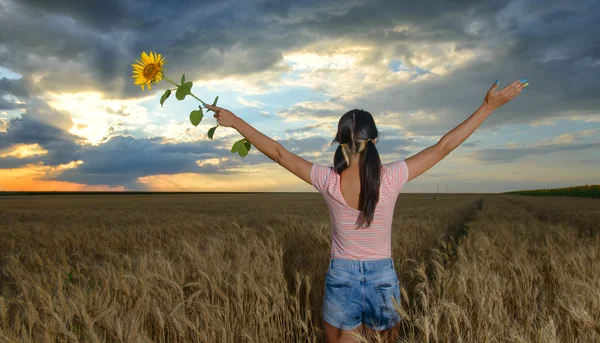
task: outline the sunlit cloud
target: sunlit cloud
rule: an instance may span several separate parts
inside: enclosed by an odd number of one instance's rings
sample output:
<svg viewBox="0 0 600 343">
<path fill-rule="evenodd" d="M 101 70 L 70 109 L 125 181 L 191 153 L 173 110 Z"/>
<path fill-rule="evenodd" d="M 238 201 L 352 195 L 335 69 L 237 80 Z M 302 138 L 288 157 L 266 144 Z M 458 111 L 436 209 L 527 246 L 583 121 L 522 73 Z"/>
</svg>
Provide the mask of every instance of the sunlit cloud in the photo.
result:
<svg viewBox="0 0 600 343">
<path fill-rule="evenodd" d="M 208 165 L 213 165 L 217 166 L 229 160 L 229 158 L 208 158 L 210 159 L 201 160 L 197 160 L 196 163 L 200 167 Z"/>
<path fill-rule="evenodd" d="M 0 149 L 0 157 L 9 157 L 24 158 L 34 156 L 45 155 L 49 152 L 44 149 L 38 144 L 20 144 L 13 146 L 3 153 Z"/>
<path fill-rule="evenodd" d="M 47 103 L 55 109 L 70 114 L 74 125 L 68 132 L 86 138 L 88 143 L 97 144 L 101 143 L 109 134 L 134 128 L 138 126 L 142 126 L 148 122 L 150 114 L 147 108 L 138 104 L 153 97 L 144 97 L 131 100 L 126 100 L 106 99 L 102 93 L 94 92 L 84 92 L 80 93 L 65 93 L 61 94 L 51 93 L 47 96 Z"/>
<path fill-rule="evenodd" d="M 410 44 L 408 48 L 412 53 L 400 62 L 407 67 L 400 70 L 393 70 L 389 64 L 399 60 L 396 54 L 396 48 L 403 45 L 390 44 L 385 46 L 367 45 L 360 45 L 348 39 L 343 40 L 323 40 L 304 46 L 300 50 L 290 51 L 283 56 L 283 60 L 295 71 L 294 77 L 284 78 L 284 83 L 289 86 L 298 86 L 311 87 L 328 95 L 347 101 L 351 101 L 359 96 L 398 84 L 421 81 L 434 77 L 443 77 L 452 71 L 465 65 L 476 58 L 485 58 L 493 53 L 482 48 L 462 49 L 457 49 L 457 42 L 449 42 Z"/>
<path fill-rule="evenodd" d="M 243 105 L 247 107 L 260 108 L 264 106 L 265 104 L 262 102 L 255 100 L 251 101 L 243 99 L 243 98 L 238 96 L 237 99 L 238 102 Z"/>
</svg>

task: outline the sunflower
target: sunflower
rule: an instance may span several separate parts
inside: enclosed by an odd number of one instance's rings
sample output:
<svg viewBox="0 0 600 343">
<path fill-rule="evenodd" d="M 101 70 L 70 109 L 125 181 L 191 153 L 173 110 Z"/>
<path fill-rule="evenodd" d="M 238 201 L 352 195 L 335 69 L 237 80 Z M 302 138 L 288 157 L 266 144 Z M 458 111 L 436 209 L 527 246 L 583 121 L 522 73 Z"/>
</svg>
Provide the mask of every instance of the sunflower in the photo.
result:
<svg viewBox="0 0 600 343">
<path fill-rule="evenodd" d="M 146 52 L 142 52 L 141 57 L 142 62 L 136 60 L 137 64 L 132 64 L 133 68 L 133 78 L 135 78 L 135 84 L 140 85 L 143 91 L 144 89 L 144 85 L 148 85 L 148 89 L 151 90 L 151 83 L 155 84 L 163 78 L 163 66 L 167 63 L 161 55 L 162 54 L 157 54 L 150 51 L 150 55 L 146 54 Z"/>
</svg>

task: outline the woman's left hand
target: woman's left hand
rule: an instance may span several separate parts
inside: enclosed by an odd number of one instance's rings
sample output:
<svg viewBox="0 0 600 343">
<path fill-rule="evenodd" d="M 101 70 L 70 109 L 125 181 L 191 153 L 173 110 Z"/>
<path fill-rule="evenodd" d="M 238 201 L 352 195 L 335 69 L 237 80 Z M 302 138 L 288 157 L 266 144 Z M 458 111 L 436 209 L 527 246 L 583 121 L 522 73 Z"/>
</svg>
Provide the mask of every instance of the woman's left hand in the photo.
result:
<svg viewBox="0 0 600 343">
<path fill-rule="evenodd" d="M 238 118 L 237 116 L 228 110 L 220 107 L 211 105 L 209 104 L 205 104 L 204 107 L 211 110 L 216 113 L 212 116 L 216 118 L 220 126 L 228 127 L 232 127 Z"/>
</svg>

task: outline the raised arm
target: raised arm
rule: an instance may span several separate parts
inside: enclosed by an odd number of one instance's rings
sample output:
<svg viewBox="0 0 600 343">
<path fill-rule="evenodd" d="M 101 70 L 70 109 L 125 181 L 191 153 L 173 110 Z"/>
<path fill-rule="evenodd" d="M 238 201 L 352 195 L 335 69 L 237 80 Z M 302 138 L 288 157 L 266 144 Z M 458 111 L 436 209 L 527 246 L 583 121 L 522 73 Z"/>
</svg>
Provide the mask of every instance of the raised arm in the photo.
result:
<svg viewBox="0 0 600 343">
<path fill-rule="evenodd" d="M 237 130 L 243 136 L 254 146 L 265 155 L 297 176 L 309 184 L 312 184 L 311 177 L 311 173 L 312 163 L 293 153 L 286 150 L 281 144 L 257 130 L 245 121 L 226 109 L 219 107 L 206 104 L 205 107 L 215 111 L 214 117 L 217 118 L 219 124 L 226 127 L 231 127 Z"/>
<path fill-rule="evenodd" d="M 431 168 L 445 157 L 469 137 L 494 110 L 505 104 L 521 93 L 528 84 L 526 79 L 522 79 L 514 82 L 500 91 L 496 91 L 498 81 L 489 89 L 484 100 L 482 105 L 468 118 L 459 125 L 442 137 L 437 143 L 406 159 L 406 162 L 409 170 L 407 182 L 415 178 Z"/>
</svg>

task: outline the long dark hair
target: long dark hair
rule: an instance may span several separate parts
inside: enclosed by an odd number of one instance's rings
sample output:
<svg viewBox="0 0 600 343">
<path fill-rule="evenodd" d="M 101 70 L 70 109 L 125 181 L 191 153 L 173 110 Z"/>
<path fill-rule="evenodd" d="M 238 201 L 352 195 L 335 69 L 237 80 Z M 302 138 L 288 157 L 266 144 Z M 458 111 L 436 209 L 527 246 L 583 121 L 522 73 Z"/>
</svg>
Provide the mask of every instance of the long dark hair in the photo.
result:
<svg viewBox="0 0 600 343">
<path fill-rule="evenodd" d="M 375 209 L 379 199 L 379 192 L 381 169 L 381 160 L 376 147 L 372 140 L 378 138 L 378 132 L 373 117 L 369 112 L 363 110 L 355 109 L 344 114 L 340 119 L 338 125 L 338 130 L 332 144 L 336 142 L 340 143 L 334 154 L 334 167 L 339 176 L 343 170 L 349 167 L 350 160 L 349 159 L 351 154 L 360 152 L 359 165 L 359 169 L 361 189 L 359 200 L 359 207 L 361 214 L 357 220 L 356 224 L 358 228 L 370 226 L 373 220 Z"/>
</svg>

